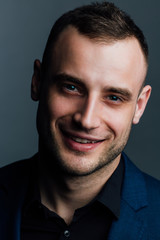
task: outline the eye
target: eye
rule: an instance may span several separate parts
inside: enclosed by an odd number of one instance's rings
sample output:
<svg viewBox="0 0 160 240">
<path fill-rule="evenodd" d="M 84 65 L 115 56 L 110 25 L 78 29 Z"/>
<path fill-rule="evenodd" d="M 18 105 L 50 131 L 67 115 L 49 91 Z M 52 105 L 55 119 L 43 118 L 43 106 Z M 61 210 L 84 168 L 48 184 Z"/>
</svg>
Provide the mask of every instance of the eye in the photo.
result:
<svg viewBox="0 0 160 240">
<path fill-rule="evenodd" d="M 64 94 L 66 94 L 72 96 L 82 96 L 84 91 L 83 90 L 81 87 L 76 84 L 71 83 L 67 82 L 63 82 L 65 83 L 61 83 L 59 87 L 60 92 Z"/>
<path fill-rule="evenodd" d="M 66 89 L 68 91 L 74 91 L 74 92 L 78 91 L 76 87 L 72 84 L 70 84 L 66 83 L 65 85 L 64 83 L 64 87 L 63 85 L 64 89 Z"/>
<path fill-rule="evenodd" d="M 108 96 L 109 100 L 114 102 L 121 101 L 122 101 L 121 98 L 115 95 L 112 95 Z"/>
</svg>

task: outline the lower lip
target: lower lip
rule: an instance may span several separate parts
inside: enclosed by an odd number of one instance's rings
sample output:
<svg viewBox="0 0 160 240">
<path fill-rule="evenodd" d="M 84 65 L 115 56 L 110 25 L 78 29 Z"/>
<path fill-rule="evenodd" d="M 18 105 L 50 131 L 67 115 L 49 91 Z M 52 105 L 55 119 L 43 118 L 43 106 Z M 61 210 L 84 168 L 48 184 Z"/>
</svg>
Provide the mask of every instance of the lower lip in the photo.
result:
<svg viewBox="0 0 160 240">
<path fill-rule="evenodd" d="M 84 152 L 88 152 L 95 149 L 97 147 L 102 143 L 102 141 L 94 143 L 81 143 L 77 142 L 70 138 L 66 136 L 64 136 L 64 139 L 67 146 L 71 149 L 75 151 Z"/>
</svg>

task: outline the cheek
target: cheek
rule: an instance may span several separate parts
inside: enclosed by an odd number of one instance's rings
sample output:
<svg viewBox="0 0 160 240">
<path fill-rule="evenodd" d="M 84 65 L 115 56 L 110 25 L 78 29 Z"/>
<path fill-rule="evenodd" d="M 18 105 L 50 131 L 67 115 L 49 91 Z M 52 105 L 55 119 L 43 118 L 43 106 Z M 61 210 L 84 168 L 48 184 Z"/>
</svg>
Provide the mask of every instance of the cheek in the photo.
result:
<svg viewBox="0 0 160 240">
<path fill-rule="evenodd" d="M 104 114 L 105 117 L 103 118 L 105 122 L 106 125 L 113 131 L 115 136 L 122 135 L 126 133 L 131 128 L 132 122 L 133 117 L 134 113 L 133 109 L 126 109 L 122 108 L 124 109 L 111 109 Z"/>
<path fill-rule="evenodd" d="M 75 101 L 72 100 L 74 99 L 68 99 L 64 97 L 60 96 L 52 96 L 49 100 L 49 105 L 48 103 L 50 115 L 52 119 L 62 118 L 68 115 L 72 115 L 77 109 L 76 105 L 77 105 Z"/>
</svg>

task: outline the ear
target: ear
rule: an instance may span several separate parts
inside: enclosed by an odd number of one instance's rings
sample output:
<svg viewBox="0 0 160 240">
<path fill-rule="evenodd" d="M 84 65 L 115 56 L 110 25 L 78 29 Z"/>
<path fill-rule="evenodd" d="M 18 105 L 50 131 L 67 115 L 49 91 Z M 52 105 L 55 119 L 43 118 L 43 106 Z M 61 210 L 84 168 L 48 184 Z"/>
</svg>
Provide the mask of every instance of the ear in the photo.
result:
<svg viewBox="0 0 160 240">
<path fill-rule="evenodd" d="M 151 93 L 151 86 L 147 85 L 142 89 L 142 90 L 139 96 L 136 104 L 136 108 L 133 120 L 133 124 L 137 124 L 139 121 L 141 117 L 142 116 L 145 109 Z"/>
<path fill-rule="evenodd" d="M 31 96 L 32 100 L 37 101 L 39 100 L 40 91 L 41 77 L 41 64 L 39 60 L 35 60 L 34 65 L 34 72 L 32 77 L 31 90 Z"/>
</svg>

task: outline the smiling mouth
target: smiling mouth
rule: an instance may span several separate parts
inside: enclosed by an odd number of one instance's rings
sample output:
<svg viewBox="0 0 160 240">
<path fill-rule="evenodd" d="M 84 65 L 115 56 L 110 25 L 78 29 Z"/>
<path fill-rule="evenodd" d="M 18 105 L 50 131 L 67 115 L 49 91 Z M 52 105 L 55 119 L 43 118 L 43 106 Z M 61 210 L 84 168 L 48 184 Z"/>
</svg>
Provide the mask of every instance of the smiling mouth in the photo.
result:
<svg viewBox="0 0 160 240">
<path fill-rule="evenodd" d="M 85 144 L 90 143 L 94 144 L 95 143 L 100 142 L 100 139 L 99 141 L 95 141 L 81 138 L 74 137 L 70 137 L 71 139 L 78 143 Z"/>
<path fill-rule="evenodd" d="M 68 132 L 63 129 L 63 131 L 61 128 L 62 136 L 63 134 L 64 143 L 69 149 L 78 152 L 88 152 L 92 151 L 98 147 L 104 140 L 105 139 L 100 139 L 100 140 L 90 136 L 88 136 L 85 134 L 77 134 L 77 135 L 71 132 Z"/>
<path fill-rule="evenodd" d="M 74 136 L 74 135 L 67 132 L 63 130 L 61 130 L 63 134 L 63 135 L 72 140 L 78 143 L 83 144 L 93 144 L 104 141 L 105 140 L 100 139 L 102 140 L 90 139 L 84 137 L 76 136 Z"/>
</svg>

